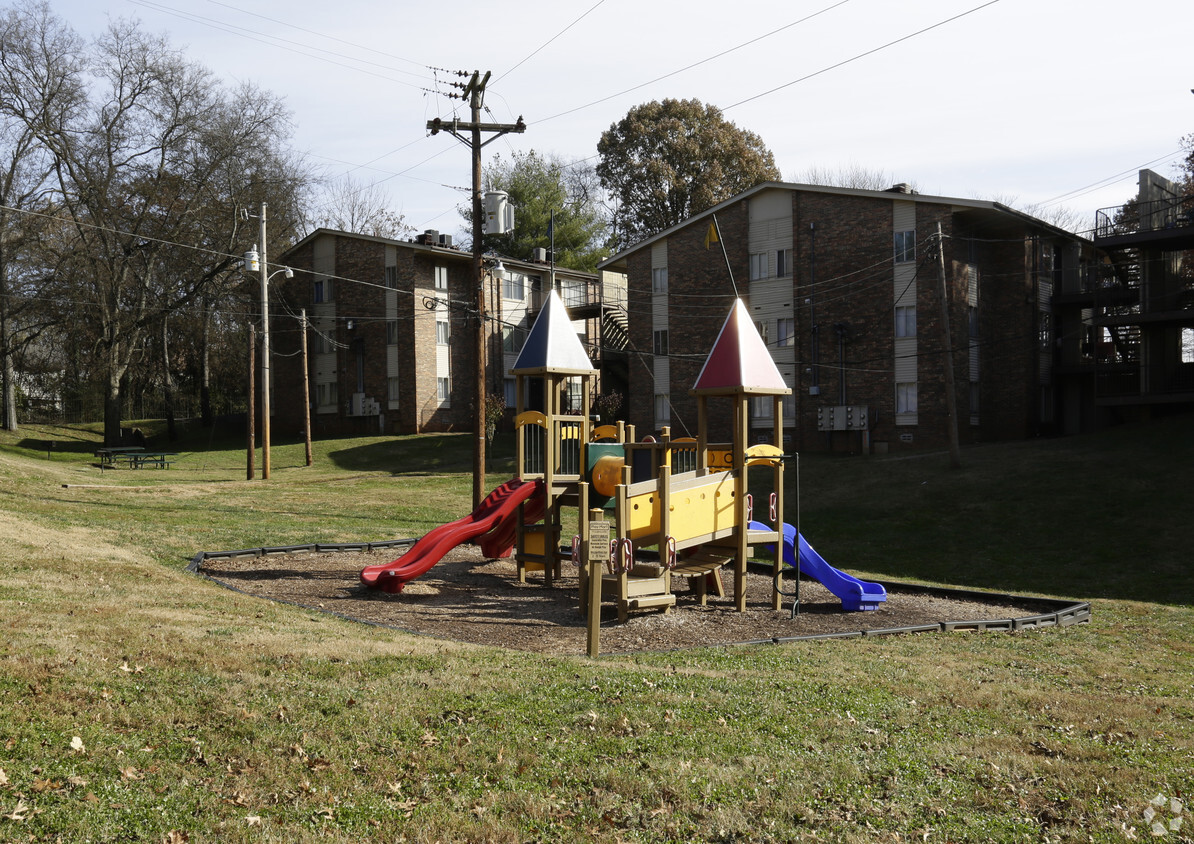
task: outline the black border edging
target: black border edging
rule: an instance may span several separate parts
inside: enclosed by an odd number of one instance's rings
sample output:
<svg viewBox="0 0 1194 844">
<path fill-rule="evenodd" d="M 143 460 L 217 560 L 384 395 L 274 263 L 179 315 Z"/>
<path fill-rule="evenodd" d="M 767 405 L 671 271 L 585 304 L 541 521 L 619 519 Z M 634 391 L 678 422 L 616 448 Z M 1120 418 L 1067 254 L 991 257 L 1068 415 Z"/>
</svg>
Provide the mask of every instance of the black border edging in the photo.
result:
<svg viewBox="0 0 1194 844">
<path fill-rule="evenodd" d="M 871 638 L 888 635 L 939 632 L 1010 632 L 1068 626 L 1090 622 L 1092 615 L 1091 603 L 1043 597 L 1026 596 L 889 581 L 875 581 L 886 590 L 985 601 L 998 600 L 1006 602 L 1037 604 L 1055 611 L 1007 619 L 956 620 L 927 624 L 752 640 L 703 647 L 740 647 L 822 640 Z M 292 546 L 266 546 L 259 548 L 195 553 L 185 570 L 199 575 L 231 591 L 258 599 L 262 597 L 230 585 L 199 570 L 205 560 L 299 552 L 332 553 L 339 551 L 359 551 L 412 546 L 417 539 L 401 539 L 354 543 L 320 543 Z M 397 626 L 362 619 L 352 616 L 283 599 L 263 598 L 279 603 L 319 612 L 370 626 L 399 630 L 414 635 L 429 635 Z M 608 656 L 658 652 L 659 651 L 613 651 Z M 753 566 L 771 571 L 771 564 L 758 563 Z M 441 636 L 431 637 L 453 641 Z"/>
</svg>

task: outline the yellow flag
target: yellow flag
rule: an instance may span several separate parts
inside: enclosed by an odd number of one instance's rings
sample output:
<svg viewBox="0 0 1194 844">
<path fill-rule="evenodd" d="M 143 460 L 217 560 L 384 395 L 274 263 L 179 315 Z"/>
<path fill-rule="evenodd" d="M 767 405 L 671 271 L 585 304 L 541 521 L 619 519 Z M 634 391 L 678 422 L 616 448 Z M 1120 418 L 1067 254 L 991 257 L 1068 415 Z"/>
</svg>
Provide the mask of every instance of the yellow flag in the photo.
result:
<svg viewBox="0 0 1194 844">
<path fill-rule="evenodd" d="M 715 224 L 711 221 L 704 242 L 707 251 L 713 243 L 718 243 L 719 241 Z"/>
</svg>

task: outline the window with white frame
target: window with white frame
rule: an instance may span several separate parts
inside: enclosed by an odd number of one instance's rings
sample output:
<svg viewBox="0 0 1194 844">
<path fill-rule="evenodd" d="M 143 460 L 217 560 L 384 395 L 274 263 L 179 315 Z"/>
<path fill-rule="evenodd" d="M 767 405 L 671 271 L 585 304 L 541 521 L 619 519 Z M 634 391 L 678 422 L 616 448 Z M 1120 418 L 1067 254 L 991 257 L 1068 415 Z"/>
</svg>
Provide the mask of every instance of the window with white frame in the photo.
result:
<svg viewBox="0 0 1194 844">
<path fill-rule="evenodd" d="M 437 290 L 448 290 L 448 268 L 445 266 L 436 266 L 434 269 L 434 285 Z"/>
<path fill-rule="evenodd" d="M 766 252 L 761 253 L 752 253 L 749 257 L 749 280 L 755 280 L 763 279 L 768 277 L 768 257 Z"/>
<path fill-rule="evenodd" d="M 901 382 L 896 384 L 896 414 L 912 414 L 917 413 L 917 382 Z"/>
<path fill-rule="evenodd" d="M 399 324 L 398 320 L 387 320 L 386 324 L 387 336 L 387 345 L 397 345 L 399 332 Z"/>
<path fill-rule="evenodd" d="M 786 277 L 790 275 L 792 271 L 791 262 L 791 249 L 780 249 L 776 251 L 776 277 Z"/>
<path fill-rule="evenodd" d="M 318 407 L 324 407 L 335 406 L 338 402 L 338 384 L 334 382 L 329 383 L 320 383 L 316 384 L 316 399 Z"/>
<path fill-rule="evenodd" d="M 669 354 L 669 339 L 668 330 L 657 330 L 653 331 L 653 354 L 661 356 L 665 356 Z"/>
<path fill-rule="evenodd" d="M 436 381 L 437 385 L 437 399 L 441 405 L 447 405 L 450 401 L 451 392 L 450 377 L 437 377 Z"/>
<path fill-rule="evenodd" d="M 511 300 L 522 300 L 525 296 L 525 281 L 526 277 L 520 273 L 510 272 L 508 270 L 502 283 L 502 292 L 503 298 Z"/>
<path fill-rule="evenodd" d="M 915 230 L 907 230 L 894 233 L 894 259 L 896 263 L 910 262 L 915 260 L 916 253 Z"/>
<path fill-rule="evenodd" d="M 772 396 L 757 396 L 751 398 L 752 412 L 752 417 L 757 420 L 772 420 L 774 417 L 774 404 Z"/>
<path fill-rule="evenodd" d="M 670 402 L 668 394 L 656 394 L 654 397 L 654 413 L 656 427 L 670 423 Z"/>
<path fill-rule="evenodd" d="M 332 301 L 332 283 L 331 279 L 320 279 L 313 282 L 312 295 L 312 303 L 319 304 Z"/>
<path fill-rule="evenodd" d="M 782 397 L 781 402 L 783 417 L 784 426 L 793 426 L 795 417 L 795 397 L 793 393 Z"/>
<path fill-rule="evenodd" d="M 778 318 L 776 321 L 776 347 L 790 347 L 794 345 L 794 318 L 789 317 L 785 318 Z"/>
<path fill-rule="evenodd" d="M 441 315 L 437 313 L 436 318 L 436 344 L 442 346 L 449 345 L 450 337 L 449 323 L 446 314 Z"/>
<path fill-rule="evenodd" d="M 385 283 L 387 288 L 391 290 L 396 290 L 398 285 L 397 282 L 398 275 L 396 266 L 385 266 Z"/>
<path fill-rule="evenodd" d="M 900 338 L 908 338 L 916 336 L 916 310 L 915 306 L 895 306 L 895 337 Z"/>
<path fill-rule="evenodd" d="M 668 271 L 666 267 L 652 268 L 652 293 L 666 293 L 668 289 Z"/>
<path fill-rule="evenodd" d="M 389 402 L 396 403 L 399 401 L 401 386 L 401 379 L 397 376 L 392 376 L 388 378 L 388 388 L 387 393 Z"/>
<path fill-rule="evenodd" d="M 503 352 L 516 353 L 520 351 L 526 339 L 526 330 L 515 326 L 505 326 L 502 330 L 502 334 Z"/>
</svg>

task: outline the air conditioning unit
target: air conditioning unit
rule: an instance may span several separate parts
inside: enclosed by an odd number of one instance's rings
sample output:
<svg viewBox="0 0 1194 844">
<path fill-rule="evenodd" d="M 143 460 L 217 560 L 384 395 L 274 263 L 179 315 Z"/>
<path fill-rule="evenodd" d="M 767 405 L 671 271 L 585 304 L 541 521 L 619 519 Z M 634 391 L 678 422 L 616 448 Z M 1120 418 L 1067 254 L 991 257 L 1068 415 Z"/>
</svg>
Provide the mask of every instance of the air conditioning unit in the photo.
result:
<svg viewBox="0 0 1194 844">
<path fill-rule="evenodd" d="M 449 234 L 443 234 L 441 233 L 438 239 L 438 243 L 441 247 L 450 248 L 453 246 L 453 237 Z"/>
<path fill-rule="evenodd" d="M 547 248 L 537 247 L 533 249 L 532 256 L 532 261 L 539 263 L 547 263 Z"/>
<path fill-rule="evenodd" d="M 353 393 L 349 402 L 348 416 L 362 416 L 366 415 L 365 411 L 367 398 L 364 393 Z"/>
</svg>

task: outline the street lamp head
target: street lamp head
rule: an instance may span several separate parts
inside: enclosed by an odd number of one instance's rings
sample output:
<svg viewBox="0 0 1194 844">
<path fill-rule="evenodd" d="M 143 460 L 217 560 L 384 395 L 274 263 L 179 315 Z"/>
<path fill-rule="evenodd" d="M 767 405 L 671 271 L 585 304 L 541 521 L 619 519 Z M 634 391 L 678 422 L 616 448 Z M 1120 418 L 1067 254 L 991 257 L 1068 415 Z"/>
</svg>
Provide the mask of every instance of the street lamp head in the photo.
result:
<svg viewBox="0 0 1194 844">
<path fill-rule="evenodd" d="M 506 276 L 506 270 L 499 257 L 497 264 L 492 271 L 498 280 L 504 280 Z"/>
<path fill-rule="evenodd" d="M 294 272 L 289 266 L 284 269 L 284 278 L 288 279 L 292 279 L 294 276 Z"/>
</svg>

